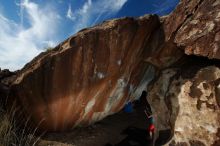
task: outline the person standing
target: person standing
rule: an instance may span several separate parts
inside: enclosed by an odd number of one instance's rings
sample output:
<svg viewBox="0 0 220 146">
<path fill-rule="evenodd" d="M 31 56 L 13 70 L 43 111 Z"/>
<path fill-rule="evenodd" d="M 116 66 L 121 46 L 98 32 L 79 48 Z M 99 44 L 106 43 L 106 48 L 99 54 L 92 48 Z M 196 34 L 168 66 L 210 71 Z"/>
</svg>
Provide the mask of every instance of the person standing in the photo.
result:
<svg viewBox="0 0 220 146">
<path fill-rule="evenodd" d="M 148 131 L 151 141 L 152 144 L 150 145 L 153 145 L 154 141 L 155 125 L 154 126 L 155 121 L 154 123 L 154 118 L 152 112 L 151 107 L 147 99 L 147 92 L 145 91 L 143 91 L 142 96 L 143 94 L 145 98 L 141 100 L 143 101 L 142 102 L 144 101 L 145 108 L 144 111 L 147 117 L 148 125 L 147 131 Z"/>
<path fill-rule="evenodd" d="M 150 135 L 150 137 L 153 141 L 154 136 L 155 128 L 153 115 L 151 114 L 149 114 L 149 112 L 145 110 L 145 113 L 147 117 L 149 124 L 148 128 L 147 129 Z"/>
</svg>

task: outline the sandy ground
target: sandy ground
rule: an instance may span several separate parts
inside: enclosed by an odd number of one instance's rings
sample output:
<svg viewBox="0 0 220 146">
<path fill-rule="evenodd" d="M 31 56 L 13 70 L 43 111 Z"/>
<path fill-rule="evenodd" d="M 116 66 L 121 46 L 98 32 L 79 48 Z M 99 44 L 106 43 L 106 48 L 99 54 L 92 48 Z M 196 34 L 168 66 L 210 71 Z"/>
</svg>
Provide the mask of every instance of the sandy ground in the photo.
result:
<svg viewBox="0 0 220 146">
<path fill-rule="evenodd" d="M 126 129 L 127 127 L 132 126 L 143 129 L 146 129 L 148 125 L 146 117 L 143 111 L 143 107 L 140 107 L 135 109 L 133 113 L 126 113 L 122 111 L 114 115 L 108 117 L 99 122 L 95 123 L 95 124 L 88 127 L 78 128 L 77 128 L 70 132 L 56 133 L 49 133 L 42 137 L 38 144 L 38 146 L 103 146 L 107 143 L 115 144 L 118 143 L 126 137 L 127 136 L 122 134 L 122 131 Z"/>
</svg>

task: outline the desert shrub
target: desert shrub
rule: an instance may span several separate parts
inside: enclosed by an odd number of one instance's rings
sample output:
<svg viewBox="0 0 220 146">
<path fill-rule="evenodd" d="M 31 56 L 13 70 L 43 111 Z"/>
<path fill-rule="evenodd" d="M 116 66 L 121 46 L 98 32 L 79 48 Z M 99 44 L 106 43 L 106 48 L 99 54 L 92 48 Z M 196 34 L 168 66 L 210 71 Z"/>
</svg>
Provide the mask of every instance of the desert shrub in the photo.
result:
<svg viewBox="0 0 220 146">
<path fill-rule="evenodd" d="M 46 47 L 43 49 L 47 51 L 46 52 L 53 50 L 53 47 Z"/>
</svg>

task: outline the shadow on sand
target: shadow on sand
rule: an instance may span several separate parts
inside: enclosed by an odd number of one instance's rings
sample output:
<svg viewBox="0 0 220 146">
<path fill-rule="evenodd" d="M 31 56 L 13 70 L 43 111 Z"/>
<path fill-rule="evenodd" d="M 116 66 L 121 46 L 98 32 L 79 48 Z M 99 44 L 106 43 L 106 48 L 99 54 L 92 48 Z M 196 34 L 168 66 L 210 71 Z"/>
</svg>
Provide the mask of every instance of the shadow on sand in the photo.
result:
<svg viewBox="0 0 220 146">
<path fill-rule="evenodd" d="M 118 143 L 114 145 L 110 144 L 109 143 L 104 146 L 152 146 L 152 139 L 151 139 L 149 134 L 146 129 L 144 129 L 133 127 L 129 127 L 124 130 L 123 130 L 121 134 L 126 135 L 127 135 L 123 140 Z"/>
</svg>

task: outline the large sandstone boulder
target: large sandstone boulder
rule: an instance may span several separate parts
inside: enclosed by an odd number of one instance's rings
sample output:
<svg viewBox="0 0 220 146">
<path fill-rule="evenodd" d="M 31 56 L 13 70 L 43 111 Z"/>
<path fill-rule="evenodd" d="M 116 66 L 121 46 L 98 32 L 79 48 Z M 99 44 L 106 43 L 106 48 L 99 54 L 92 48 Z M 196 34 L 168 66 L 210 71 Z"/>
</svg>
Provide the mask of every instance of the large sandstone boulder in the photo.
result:
<svg viewBox="0 0 220 146">
<path fill-rule="evenodd" d="M 148 97 L 150 103 L 156 120 L 157 139 L 156 143 L 160 145 L 170 141 L 169 146 L 181 145 L 192 146 L 198 145 L 199 146 L 218 146 L 220 143 L 220 87 L 220 69 L 215 66 L 210 66 L 197 70 L 189 67 L 190 70 L 172 69 L 167 69 L 163 71 L 158 79 L 153 86 Z"/>
<path fill-rule="evenodd" d="M 163 42 L 160 38 L 152 35 L 160 26 L 159 18 L 155 15 L 150 15 L 135 19 L 133 18 L 127 18 L 112 20 L 91 28 L 83 30 L 62 43 L 54 49 L 41 54 L 28 64 L 18 73 L 15 81 L 12 86 L 10 95 L 11 101 L 16 101 L 27 117 L 31 117 L 31 121 L 37 126 L 43 130 L 57 131 L 60 130 L 67 130 L 79 125 L 87 125 L 101 119 L 122 109 L 126 102 L 131 101 L 138 97 L 149 82 L 149 77 L 153 75 L 155 67 L 144 61 L 154 54 L 160 49 L 152 45 L 152 41 L 159 42 Z M 164 59 L 162 64 L 170 64 L 182 55 L 169 55 L 171 59 Z M 160 30 L 156 35 L 163 35 Z"/>
<path fill-rule="evenodd" d="M 219 13 L 220 5 L 219 0 L 182 0 L 177 8 L 171 15 L 161 18 L 154 15 L 148 15 L 137 18 L 124 18 L 107 21 L 94 27 L 82 30 L 62 43 L 58 45 L 55 49 L 42 53 L 35 58 L 16 74 L 15 80 L 11 85 L 9 99 L 10 103 L 15 102 L 26 118 L 30 119 L 34 125 L 43 130 L 55 131 L 62 130 L 68 130 L 80 125 L 87 125 L 101 119 L 122 109 L 126 102 L 131 101 L 138 97 L 153 77 L 158 77 L 158 73 L 163 69 L 169 67 L 174 63 L 179 64 L 184 53 L 193 55 L 197 55 L 211 58 L 220 59 L 219 46 L 219 32 L 220 28 L 219 17 Z M 197 98 L 191 98 L 192 94 L 186 94 L 179 91 L 176 86 L 175 93 L 171 87 L 174 87 L 172 77 L 176 75 L 176 70 L 166 70 L 163 77 L 159 78 L 158 83 L 151 92 L 151 101 L 154 111 L 157 116 L 158 130 L 164 130 L 172 135 L 175 130 L 175 124 L 178 125 L 178 121 L 181 114 L 177 109 L 182 108 L 183 104 L 187 104 L 197 115 L 195 119 L 200 117 L 200 110 L 190 104 L 199 101 L 203 110 L 203 100 L 200 102 L 204 93 L 190 88 L 194 83 L 197 88 L 198 84 L 193 82 L 194 76 L 188 80 L 180 78 L 177 82 L 182 85 L 178 87 L 187 92 L 196 92 Z M 208 69 L 209 74 L 216 77 L 208 80 L 207 86 L 211 88 L 218 87 L 208 83 L 218 81 L 218 76 L 213 75 L 212 69 Z M 211 111 L 207 107 L 205 114 L 217 115 L 219 110 Z M 217 137 L 213 137 L 213 139 L 203 140 L 205 144 L 209 144 L 215 141 Z M 212 125 L 216 124 L 215 131 L 218 126 L 217 118 L 213 118 Z M 206 82 L 206 78 L 202 76 L 198 83 Z M 181 101 L 180 97 L 187 98 L 187 103 Z M 214 99 L 218 91 L 212 90 Z M 171 96 L 166 96 L 168 92 L 174 92 Z M 213 104 L 217 107 L 215 102 L 213 99 Z M 192 137 L 195 133 L 189 133 Z"/>
</svg>

